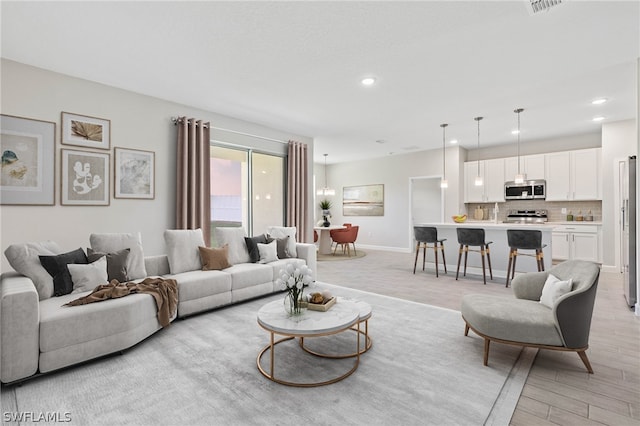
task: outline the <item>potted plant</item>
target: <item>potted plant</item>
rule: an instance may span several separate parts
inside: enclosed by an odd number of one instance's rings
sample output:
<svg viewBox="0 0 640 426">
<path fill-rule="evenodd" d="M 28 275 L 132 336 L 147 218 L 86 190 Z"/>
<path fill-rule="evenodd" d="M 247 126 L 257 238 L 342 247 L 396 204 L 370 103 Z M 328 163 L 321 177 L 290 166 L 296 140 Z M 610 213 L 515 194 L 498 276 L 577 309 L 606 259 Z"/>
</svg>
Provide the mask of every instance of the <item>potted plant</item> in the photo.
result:
<svg viewBox="0 0 640 426">
<path fill-rule="evenodd" d="M 330 216 L 331 201 L 330 201 L 326 199 L 320 201 L 319 206 L 322 210 L 323 218 L 323 226 L 327 227 L 330 226 L 329 218 Z"/>
</svg>

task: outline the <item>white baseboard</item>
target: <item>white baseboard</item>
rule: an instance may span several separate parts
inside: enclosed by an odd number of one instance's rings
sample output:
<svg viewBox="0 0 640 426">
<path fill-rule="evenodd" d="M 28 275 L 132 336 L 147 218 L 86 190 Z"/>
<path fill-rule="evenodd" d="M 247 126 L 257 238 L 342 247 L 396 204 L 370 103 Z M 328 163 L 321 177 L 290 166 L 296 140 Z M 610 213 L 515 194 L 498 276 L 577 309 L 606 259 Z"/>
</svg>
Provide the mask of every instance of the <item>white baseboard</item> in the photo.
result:
<svg viewBox="0 0 640 426">
<path fill-rule="evenodd" d="M 384 246 L 368 245 L 358 244 L 357 247 L 358 248 L 377 250 L 394 252 L 403 253 L 412 253 L 413 249 L 411 248 L 393 247 Z"/>
</svg>

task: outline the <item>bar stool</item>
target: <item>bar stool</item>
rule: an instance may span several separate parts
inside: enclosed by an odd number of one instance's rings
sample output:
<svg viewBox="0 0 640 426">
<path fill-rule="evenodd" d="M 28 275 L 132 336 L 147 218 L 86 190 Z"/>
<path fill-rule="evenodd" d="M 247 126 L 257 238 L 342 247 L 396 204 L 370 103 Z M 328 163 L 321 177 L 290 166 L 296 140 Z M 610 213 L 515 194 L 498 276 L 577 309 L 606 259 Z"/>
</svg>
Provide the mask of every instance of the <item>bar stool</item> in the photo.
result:
<svg viewBox="0 0 640 426">
<path fill-rule="evenodd" d="M 459 270 L 463 251 L 465 253 L 464 268 L 464 272 L 463 276 L 466 276 L 468 252 L 473 251 L 480 252 L 481 256 L 483 273 L 483 281 L 486 286 L 485 255 L 486 254 L 491 279 L 493 279 L 492 272 L 489 246 L 492 242 L 485 242 L 485 231 L 481 228 L 457 228 L 457 233 L 458 243 L 460 244 L 456 275 L 456 280 L 458 280 Z M 479 247 L 479 250 L 473 250 L 469 249 L 469 246 L 475 247 L 475 246 Z"/>
<path fill-rule="evenodd" d="M 416 253 L 413 273 L 415 274 L 418 256 L 419 254 L 420 248 L 423 248 L 423 270 L 425 269 L 426 251 L 427 248 L 434 248 L 436 277 L 439 277 L 438 270 L 438 243 L 442 256 L 442 262 L 444 266 L 445 275 L 447 272 L 445 257 L 444 246 L 443 242 L 447 239 L 438 239 L 437 234 L 437 228 L 433 227 L 426 227 L 416 226 L 414 229 L 414 235 L 416 242 Z M 429 244 L 433 244 L 433 246 L 429 246 Z"/>
<path fill-rule="evenodd" d="M 506 287 L 509 287 L 509 281 L 515 276 L 516 259 L 519 254 L 536 258 L 537 267 L 538 271 L 544 271 L 543 248 L 547 246 L 542 244 L 542 232 L 538 230 L 529 230 L 513 229 L 507 231 L 508 244 L 510 248 L 507 273 Z M 518 253 L 519 248 L 521 250 L 535 250 L 535 254 L 528 254 Z"/>
</svg>

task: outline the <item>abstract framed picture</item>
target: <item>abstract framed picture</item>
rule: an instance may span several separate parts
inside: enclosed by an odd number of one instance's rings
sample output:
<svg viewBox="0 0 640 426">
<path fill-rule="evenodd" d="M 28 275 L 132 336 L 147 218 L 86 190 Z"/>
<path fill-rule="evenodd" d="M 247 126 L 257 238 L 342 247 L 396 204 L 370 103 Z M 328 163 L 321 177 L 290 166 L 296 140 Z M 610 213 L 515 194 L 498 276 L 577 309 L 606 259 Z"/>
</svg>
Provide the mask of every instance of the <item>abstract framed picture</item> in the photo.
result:
<svg viewBox="0 0 640 426">
<path fill-rule="evenodd" d="M 138 150 L 121 148 L 116 147 L 114 150 L 115 163 L 114 170 L 114 198 L 143 199 L 155 199 L 155 189 L 154 185 L 155 175 L 155 153 L 151 151 Z"/>
<path fill-rule="evenodd" d="M 55 205 L 54 187 L 55 151 L 55 131 L 56 123 L 19 117 L 1 114 L 0 119 L 0 152 L 2 156 L 0 179 L 0 205 Z"/>
<path fill-rule="evenodd" d="M 343 216 L 384 216 L 384 184 L 376 184 L 374 185 L 368 185 L 345 187 L 343 189 Z"/>
<path fill-rule="evenodd" d="M 63 144 L 79 146 L 88 148 L 105 149 L 110 149 L 110 120 L 64 112 L 62 112 L 62 137 L 61 141 Z"/>
<path fill-rule="evenodd" d="M 109 206 L 110 196 L 109 184 L 110 180 L 110 154 L 96 152 L 62 149 L 61 180 L 61 205 Z"/>
</svg>

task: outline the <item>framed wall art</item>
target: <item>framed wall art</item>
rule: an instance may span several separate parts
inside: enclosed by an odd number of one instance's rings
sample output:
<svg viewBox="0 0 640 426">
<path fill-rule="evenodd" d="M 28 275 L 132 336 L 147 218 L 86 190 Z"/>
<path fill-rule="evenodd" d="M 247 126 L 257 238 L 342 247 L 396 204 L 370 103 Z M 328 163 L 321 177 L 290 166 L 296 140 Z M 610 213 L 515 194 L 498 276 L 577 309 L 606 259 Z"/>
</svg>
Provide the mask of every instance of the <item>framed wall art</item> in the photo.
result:
<svg viewBox="0 0 640 426">
<path fill-rule="evenodd" d="M 62 112 L 62 138 L 61 140 L 63 144 L 72 145 L 90 148 L 105 149 L 110 149 L 110 120 L 64 112 Z"/>
<path fill-rule="evenodd" d="M 343 216 L 384 216 L 384 184 L 376 184 L 374 185 L 352 186 L 343 188 Z"/>
<path fill-rule="evenodd" d="M 12 116 L 2 114 L 0 118 L 0 151 L 2 158 L 0 180 L 0 205 L 55 205 L 54 189 L 55 149 L 55 123 L 51 122 Z"/>
<path fill-rule="evenodd" d="M 155 189 L 154 185 L 155 175 L 155 152 L 121 148 L 116 147 L 114 150 L 115 163 L 114 170 L 114 198 L 121 198 L 144 199 L 155 199 Z"/>
<path fill-rule="evenodd" d="M 62 149 L 61 182 L 62 189 L 61 194 L 61 204 L 66 205 L 93 205 L 98 206 L 109 205 L 110 162 L 110 154 L 96 152 Z"/>
</svg>

